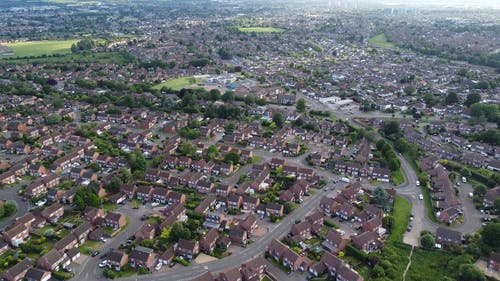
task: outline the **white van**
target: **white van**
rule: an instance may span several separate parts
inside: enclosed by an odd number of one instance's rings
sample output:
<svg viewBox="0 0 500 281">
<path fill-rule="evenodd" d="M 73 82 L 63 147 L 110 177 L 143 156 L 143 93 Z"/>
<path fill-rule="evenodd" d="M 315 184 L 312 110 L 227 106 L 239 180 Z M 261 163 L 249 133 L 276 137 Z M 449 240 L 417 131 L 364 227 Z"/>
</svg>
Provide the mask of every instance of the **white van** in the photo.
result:
<svg viewBox="0 0 500 281">
<path fill-rule="evenodd" d="M 350 179 L 346 177 L 342 177 L 340 180 L 343 182 L 348 183 L 350 183 Z"/>
</svg>

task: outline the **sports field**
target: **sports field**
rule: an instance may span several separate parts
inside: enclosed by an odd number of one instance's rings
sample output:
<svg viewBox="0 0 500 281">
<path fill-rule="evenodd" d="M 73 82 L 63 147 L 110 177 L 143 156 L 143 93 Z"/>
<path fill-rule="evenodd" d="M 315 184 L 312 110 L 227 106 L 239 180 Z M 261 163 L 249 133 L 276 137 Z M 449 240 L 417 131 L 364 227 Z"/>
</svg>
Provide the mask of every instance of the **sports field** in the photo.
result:
<svg viewBox="0 0 500 281">
<path fill-rule="evenodd" d="M 7 45 L 14 53 L 13 57 L 25 57 L 32 56 L 36 57 L 44 55 L 61 54 L 66 54 L 71 53 L 71 45 L 79 41 L 77 40 L 64 40 L 62 41 L 30 41 L 26 42 L 12 43 Z"/>
<path fill-rule="evenodd" d="M 237 29 L 241 32 L 250 33 L 280 33 L 284 32 L 284 29 L 271 27 L 241 27 Z"/>
<path fill-rule="evenodd" d="M 196 79 L 192 77 L 182 77 L 178 78 L 175 78 L 153 86 L 153 89 L 157 89 L 159 90 L 164 87 L 170 88 L 171 89 L 175 91 L 179 91 L 183 88 L 189 88 L 196 84 Z"/>
</svg>

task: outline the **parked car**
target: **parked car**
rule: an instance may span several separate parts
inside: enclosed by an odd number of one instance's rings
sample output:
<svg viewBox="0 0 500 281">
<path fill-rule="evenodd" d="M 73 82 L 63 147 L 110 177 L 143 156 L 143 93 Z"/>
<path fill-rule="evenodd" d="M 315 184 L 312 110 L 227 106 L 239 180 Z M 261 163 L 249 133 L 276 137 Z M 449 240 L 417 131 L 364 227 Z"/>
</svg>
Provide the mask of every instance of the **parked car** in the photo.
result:
<svg viewBox="0 0 500 281">
<path fill-rule="evenodd" d="M 92 253 L 91 256 L 94 257 L 95 257 L 101 253 L 98 251 L 96 251 Z"/>
<path fill-rule="evenodd" d="M 423 195 L 421 194 L 419 194 L 419 200 L 423 200 Z"/>
<path fill-rule="evenodd" d="M 100 256 L 100 259 L 103 259 L 107 257 L 107 255 L 108 254 L 104 253 Z"/>
<path fill-rule="evenodd" d="M 101 268 L 102 268 L 106 266 L 107 266 L 107 261 L 105 260 L 103 261 L 101 261 L 98 266 Z"/>
<path fill-rule="evenodd" d="M 161 269 L 163 264 L 160 262 L 155 266 L 155 270 L 157 270 L 157 271 Z"/>
</svg>

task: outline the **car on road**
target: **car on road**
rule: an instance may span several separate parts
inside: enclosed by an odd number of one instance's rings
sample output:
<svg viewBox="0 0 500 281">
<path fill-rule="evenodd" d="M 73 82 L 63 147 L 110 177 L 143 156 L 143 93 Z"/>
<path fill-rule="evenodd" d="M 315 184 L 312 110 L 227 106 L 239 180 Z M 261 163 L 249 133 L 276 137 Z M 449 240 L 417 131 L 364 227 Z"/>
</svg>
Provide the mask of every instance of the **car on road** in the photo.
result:
<svg viewBox="0 0 500 281">
<path fill-rule="evenodd" d="M 474 196 L 472 192 L 470 192 L 469 195 L 470 198 L 474 198 L 472 197 Z"/>
<path fill-rule="evenodd" d="M 66 272 L 70 273 L 74 270 L 70 267 L 66 267 L 62 269 L 65 273 Z"/>
<path fill-rule="evenodd" d="M 146 220 L 147 216 L 146 215 L 142 215 L 140 218 L 141 222 L 142 221 Z"/>
<path fill-rule="evenodd" d="M 461 178 L 463 183 L 466 183 L 467 181 L 466 177 L 463 177 Z"/>
<path fill-rule="evenodd" d="M 418 179 L 416 182 L 416 186 L 420 186 L 420 183 Z"/>
<path fill-rule="evenodd" d="M 95 251 L 90 255 L 93 257 L 95 257 L 101 253 L 99 251 Z"/>
<path fill-rule="evenodd" d="M 412 213 L 410 216 L 410 221 L 413 221 L 414 217 Z"/>
<path fill-rule="evenodd" d="M 102 268 L 106 266 L 107 266 L 107 261 L 105 260 L 103 261 L 102 261 L 97 265 L 101 268 Z"/>
<path fill-rule="evenodd" d="M 423 200 L 423 195 L 421 194 L 419 194 L 419 200 Z"/>
<path fill-rule="evenodd" d="M 104 253 L 102 255 L 101 253 L 100 259 L 103 259 L 107 257 L 107 255 L 108 254 Z"/>
</svg>

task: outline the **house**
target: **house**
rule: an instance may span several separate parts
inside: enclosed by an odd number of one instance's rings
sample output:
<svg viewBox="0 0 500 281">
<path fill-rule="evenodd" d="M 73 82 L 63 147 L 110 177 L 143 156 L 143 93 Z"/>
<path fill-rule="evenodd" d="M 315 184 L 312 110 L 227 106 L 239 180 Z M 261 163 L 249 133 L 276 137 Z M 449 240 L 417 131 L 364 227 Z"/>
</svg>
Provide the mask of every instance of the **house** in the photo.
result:
<svg viewBox="0 0 500 281">
<path fill-rule="evenodd" d="M 104 231 L 102 227 L 97 227 L 97 228 L 89 233 L 88 238 L 89 240 L 94 241 L 100 241 L 102 238 L 104 234 Z"/>
<path fill-rule="evenodd" d="M 496 187 L 487 191 L 483 198 L 483 202 L 482 200 L 483 205 L 485 208 L 489 208 L 494 207 L 494 203 L 496 199 L 500 198 L 500 187 Z"/>
<path fill-rule="evenodd" d="M 122 214 L 117 213 L 113 212 L 109 212 L 105 217 L 104 225 L 113 229 L 118 229 L 126 225 L 126 217 Z"/>
<path fill-rule="evenodd" d="M 155 266 L 156 262 L 156 256 L 153 251 L 152 249 L 140 246 L 135 247 L 137 248 L 132 249 L 132 250 L 129 255 L 129 263 L 132 268 L 137 268 L 141 267 L 150 270 Z"/>
<path fill-rule="evenodd" d="M 349 267 L 345 265 L 339 269 L 336 275 L 336 280 L 339 281 L 363 281 L 364 279 L 359 274 Z"/>
<path fill-rule="evenodd" d="M 365 231 L 374 232 L 378 231 L 378 229 L 382 227 L 382 221 L 381 217 L 375 217 L 371 219 L 362 223 L 362 230 Z"/>
<path fill-rule="evenodd" d="M 136 193 L 137 187 L 138 186 L 125 184 L 120 187 L 120 191 L 126 195 L 129 200 L 134 198 L 134 197 Z"/>
<path fill-rule="evenodd" d="M 349 220 L 355 214 L 357 209 L 352 205 L 348 203 L 343 203 L 336 212 L 336 216 L 337 215 L 343 220 Z"/>
<path fill-rule="evenodd" d="M 257 222 L 258 222 L 257 216 L 253 215 L 255 214 L 249 214 L 244 220 L 240 222 L 239 226 L 246 231 L 247 231 L 248 235 L 251 235 L 258 226 Z"/>
<path fill-rule="evenodd" d="M 311 223 L 307 221 L 304 221 L 297 224 L 295 224 L 291 227 L 291 231 L 290 232 L 292 236 L 290 238 L 298 242 L 301 241 L 308 239 L 312 237 L 311 232 Z"/>
<path fill-rule="evenodd" d="M 167 202 L 167 198 L 169 191 L 168 189 L 164 188 L 160 188 L 158 187 L 157 189 L 156 187 L 152 193 L 152 201 L 155 202 L 163 204 L 166 204 Z"/>
<path fill-rule="evenodd" d="M 230 187 L 226 185 L 222 184 L 221 184 L 215 187 L 215 195 L 220 198 L 227 198 L 230 192 Z"/>
<path fill-rule="evenodd" d="M 192 241 L 183 239 L 179 239 L 178 244 L 177 242 L 174 246 L 175 255 L 177 256 L 181 256 L 186 259 L 190 260 L 194 258 L 199 252 L 199 245 L 198 241 Z"/>
<path fill-rule="evenodd" d="M 70 249 L 66 252 L 67 257 L 71 262 L 75 262 L 81 255 L 81 254 L 79 249 L 75 247 Z"/>
<path fill-rule="evenodd" d="M 493 252 L 488 260 L 488 268 L 489 270 L 493 270 L 497 272 L 500 272 L 500 252 L 495 252 L 494 254 Z"/>
<path fill-rule="evenodd" d="M 9 248 L 9 244 L 7 244 L 4 240 L 0 240 L 0 255 L 1 255 L 6 252 Z"/>
<path fill-rule="evenodd" d="M 229 236 L 225 235 L 223 236 L 218 238 L 216 242 L 216 246 L 218 249 L 227 250 L 231 244 L 231 240 L 230 240 Z"/>
<path fill-rule="evenodd" d="M 30 268 L 26 273 L 25 277 L 26 281 L 48 281 L 51 277 L 52 275 L 50 271 L 47 271 L 36 268 Z"/>
<path fill-rule="evenodd" d="M 266 271 L 267 267 L 265 260 L 263 257 L 257 257 L 241 265 L 241 272 L 243 279 L 243 280 L 247 281 L 252 280 L 262 280 Z"/>
<path fill-rule="evenodd" d="M 107 256 L 107 266 L 112 269 L 119 271 L 120 271 L 123 266 L 128 263 L 128 254 L 120 250 L 114 250 L 110 252 L 109 252 Z"/>
<path fill-rule="evenodd" d="M 329 252 L 333 254 L 337 254 L 338 252 L 343 251 L 347 244 L 347 240 L 343 238 L 341 234 L 337 231 L 333 229 L 329 229 L 326 236 L 324 242 L 323 240 L 322 246 L 326 248 Z"/>
<path fill-rule="evenodd" d="M 322 274 L 326 271 L 332 276 L 336 276 L 337 271 L 341 270 L 339 269 L 344 266 L 344 262 L 339 258 L 332 254 L 328 252 L 325 252 L 323 256 L 321 257 L 320 261 L 309 267 L 309 272 L 316 277 Z"/>
<path fill-rule="evenodd" d="M 367 253 L 380 249 L 383 247 L 383 243 L 380 241 L 376 232 L 372 232 L 366 231 L 361 234 L 356 236 L 352 238 L 352 242 L 353 246 Z"/>
<path fill-rule="evenodd" d="M 37 265 L 39 268 L 50 271 L 54 271 L 56 270 L 58 266 L 62 264 L 66 257 L 67 256 L 63 253 L 55 249 L 52 249 L 38 260 Z"/>
<path fill-rule="evenodd" d="M 151 199 L 151 197 L 155 189 L 153 187 L 149 186 L 140 186 L 137 188 L 136 195 L 137 199 L 143 201 L 150 201 Z"/>
<path fill-rule="evenodd" d="M 14 247 L 18 247 L 19 245 L 20 244 L 25 242 L 29 237 L 29 230 L 24 223 L 20 223 L 16 225 L 15 225 L 11 228 L 5 231 L 3 231 L 2 235 L 4 240 L 8 243 Z"/>
<path fill-rule="evenodd" d="M 210 209 L 212 207 L 216 204 L 216 198 L 212 196 L 208 196 L 195 208 L 194 212 L 198 214 L 205 215 Z"/>
<path fill-rule="evenodd" d="M 231 241 L 231 242 L 236 244 L 242 246 L 246 245 L 248 237 L 248 232 L 240 227 L 235 227 L 231 229 L 229 233 L 229 238 Z"/>
<path fill-rule="evenodd" d="M 220 272 L 218 280 L 223 281 L 243 281 L 240 270 L 239 268 L 233 268 L 222 272 Z"/>
<path fill-rule="evenodd" d="M 284 208 L 284 206 L 280 204 L 276 203 L 267 203 L 265 209 L 265 214 L 270 217 L 271 216 L 283 217 Z"/>
<path fill-rule="evenodd" d="M 59 203 L 56 203 L 46 208 L 42 211 L 41 216 L 51 223 L 55 223 L 63 216 L 64 212 L 64 206 Z"/>
<path fill-rule="evenodd" d="M 244 196 L 243 199 L 242 203 L 243 207 L 243 212 L 250 213 L 255 212 L 260 202 L 260 199 L 256 197 L 248 196 Z"/>
<path fill-rule="evenodd" d="M 204 216 L 204 220 L 203 225 L 204 228 L 213 228 L 218 229 L 221 227 L 221 223 L 223 222 L 225 217 L 224 214 L 220 213 L 211 212 L 207 212 Z"/>
<path fill-rule="evenodd" d="M 156 231 L 156 227 L 148 223 L 145 223 L 135 234 L 135 243 L 139 243 L 144 240 L 153 240 L 155 237 Z"/>
<path fill-rule="evenodd" d="M 337 213 L 336 212 L 339 206 L 339 203 L 333 198 L 325 196 L 323 196 L 320 201 L 319 208 L 325 215 L 330 216 L 331 216 Z"/>
<path fill-rule="evenodd" d="M 210 229 L 200 242 L 199 244 L 200 246 L 200 250 L 206 253 L 209 253 L 213 251 L 215 247 L 216 242 L 218 237 L 218 232 L 215 228 L 211 228 L 213 229 Z"/>
<path fill-rule="evenodd" d="M 161 254 L 158 260 L 158 262 L 163 264 L 166 265 L 172 262 L 173 259 L 175 255 L 174 251 L 172 247 L 170 247 Z"/>
<path fill-rule="evenodd" d="M 453 245 L 457 246 L 462 244 L 462 235 L 460 232 L 447 228 L 443 227 L 439 227 L 436 231 L 436 242 L 437 244 L 446 245 Z"/>
<path fill-rule="evenodd" d="M 228 208 L 239 209 L 240 209 L 241 206 L 243 202 L 243 197 L 234 193 L 231 193 L 227 198 L 227 204 Z"/>
<path fill-rule="evenodd" d="M 70 233 L 71 234 L 68 234 L 54 244 L 53 248 L 59 251 L 64 252 L 77 246 L 78 246 L 78 241 L 74 235 Z"/>
<path fill-rule="evenodd" d="M 105 216 L 105 214 L 104 209 L 90 206 L 86 206 L 85 211 L 84 209 L 83 215 L 88 222 L 94 223 L 97 218 L 104 218 Z"/>
<path fill-rule="evenodd" d="M 28 270 L 33 267 L 33 262 L 34 261 L 29 258 L 25 258 L 25 259 L 6 270 L 4 272 L 2 275 L 2 279 L 6 281 L 16 281 L 23 280 Z"/>
<path fill-rule="evenodd" d="M 178 203 L 184 204 L 186 200 L 186 196 L 184 194 L 173 191 L 168 193 L 167 198 L 168 205 L 172 205 Z"/>
</svg>

